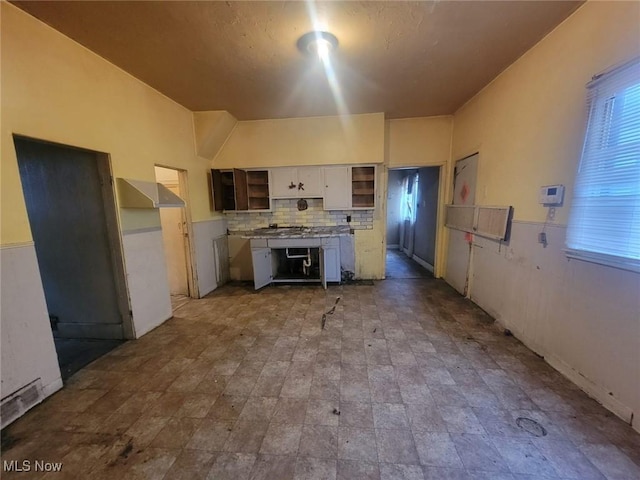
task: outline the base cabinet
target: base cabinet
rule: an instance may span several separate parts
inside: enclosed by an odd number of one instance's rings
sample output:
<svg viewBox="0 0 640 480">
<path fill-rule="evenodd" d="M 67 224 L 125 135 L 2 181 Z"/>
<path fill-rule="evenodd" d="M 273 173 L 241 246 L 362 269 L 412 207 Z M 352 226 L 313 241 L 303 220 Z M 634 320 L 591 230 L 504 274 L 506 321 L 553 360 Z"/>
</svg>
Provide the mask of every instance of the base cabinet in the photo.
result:
<svg viewBox="0 0 640 480">
<path fill-rule="evenodd" d="M 254 283 L 256 290 L 261 288 L 271 283 L 302 283 L 319 282 L 326 288 L 327 282 L 341 282 L 339 237 L 331 237 L 329 238 L 322 238 L 262 239 L 252 239 L 251 243 Z"/>
</svg>

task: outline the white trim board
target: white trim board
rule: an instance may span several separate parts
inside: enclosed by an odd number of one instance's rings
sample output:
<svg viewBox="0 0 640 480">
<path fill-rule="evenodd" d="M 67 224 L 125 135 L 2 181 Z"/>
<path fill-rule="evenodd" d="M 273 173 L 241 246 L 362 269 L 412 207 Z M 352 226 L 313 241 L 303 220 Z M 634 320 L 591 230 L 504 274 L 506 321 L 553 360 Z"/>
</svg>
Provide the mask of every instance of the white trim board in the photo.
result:
<svg viewBox="0 0 640 480">
<path fill-rule="evenodd" d="M 411 258 L 417 263 L 432 273 L 434 272 L 434 266 L 430 264 L 424 260 L 414 254 Z"/>
</svg>

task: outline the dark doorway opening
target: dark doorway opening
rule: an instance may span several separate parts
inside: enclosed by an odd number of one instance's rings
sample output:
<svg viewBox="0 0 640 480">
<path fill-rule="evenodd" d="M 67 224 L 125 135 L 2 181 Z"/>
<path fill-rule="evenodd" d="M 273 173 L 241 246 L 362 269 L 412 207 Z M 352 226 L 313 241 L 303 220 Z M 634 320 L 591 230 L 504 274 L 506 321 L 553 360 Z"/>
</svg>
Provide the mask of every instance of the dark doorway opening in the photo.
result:
<svg viewBox="0 0 640 480">
<path fill-rule="evenodd" d="M 129 310 L 109 159 L 107 154 L 14 136 L 20 176 L 56 349 L 63 380 L 84 366 L 123 342 L 125 338 L 134 338 Z"/>
<path fill-rule="evenodd" d="M 433 276 L 436 253 L 436 237 L 440 167 L 424 167 L 420 168 L 389 169 L 387 199 L 387 247 L 385 273 L 385 278 L 420 278 Z"/>
</svg>

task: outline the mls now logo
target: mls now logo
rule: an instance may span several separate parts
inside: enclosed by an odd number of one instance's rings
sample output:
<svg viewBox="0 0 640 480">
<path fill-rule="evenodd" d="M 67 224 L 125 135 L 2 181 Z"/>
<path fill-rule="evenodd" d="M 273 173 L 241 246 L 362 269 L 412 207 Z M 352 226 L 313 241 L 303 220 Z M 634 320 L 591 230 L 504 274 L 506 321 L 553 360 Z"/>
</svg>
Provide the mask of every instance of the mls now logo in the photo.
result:
<svg viewBox="0 0 640 480">
<path fill-rule="evenodd" d="M 28 472 L 32 471 L 39 472 L 58 472 L 62 470 L 63 462 L 49 462 L 38 460 L 32 462 L 29 460 L 17 461 L 19 460 L 9 460 L 11 461 L 3 460 L 3 472 Z"/>
</svg>

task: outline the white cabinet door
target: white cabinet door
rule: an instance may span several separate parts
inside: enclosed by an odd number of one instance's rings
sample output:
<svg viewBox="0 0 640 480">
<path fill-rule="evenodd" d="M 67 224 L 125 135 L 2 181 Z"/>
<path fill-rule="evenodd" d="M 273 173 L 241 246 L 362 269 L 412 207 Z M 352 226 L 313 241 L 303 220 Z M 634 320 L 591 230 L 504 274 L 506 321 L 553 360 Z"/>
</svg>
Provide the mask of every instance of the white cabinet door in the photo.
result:
<svg viewBox="0 0 640 480">
<path fill-rule="evenodd" d="M 319 257 L 320 277 L 322 285 L 325 290 L 327 289 L 327 285 L 325 257 L 325 252 L 323 247 L 320 247 L 319 252 Z"/>
<path fill-rule="evenodd" d="M 252 255 L 254 278 L 254 285 L 256 290 L 257 290 L 271 283 L 272 277 L 272 271 L 271 248 L 261 248 L 259 249 L 252 249 Z"/>
<path fill-rule="evenodd" d="M 298 177 L 297 168 L 293 167 L 291 168 L 275 168 L 271 170 L 271 198 L 298 198 Z M 293 184 L 295 188 L 289 188 Z"/>
<path fill-rule="evenodd" d="M 351 183 L 350 179 L 351 167 L 324 167 L 323 171 L 324 177 L 324 210 L 336 210 L 351 209 Z"/>
<path fill-rule="evenodd" d="M 298 196 L 302 198 L 322 198 L 323 194 L 323 180 L 321 167 L 300 167 L 297 169 L 298 179 L 298 185 L 302 183 L 302 188 L 298 192 Z"/>
<path fill-rule="evenodd" d="M 325 278 L 327 282 L 341 282 L 340 262 L 340 258 L 339 247 L 333 247 L 328 246 L 322 247 L 324 254 L 324 272 Z"/>
</svg>

